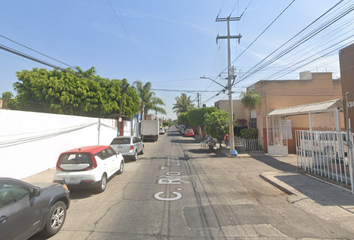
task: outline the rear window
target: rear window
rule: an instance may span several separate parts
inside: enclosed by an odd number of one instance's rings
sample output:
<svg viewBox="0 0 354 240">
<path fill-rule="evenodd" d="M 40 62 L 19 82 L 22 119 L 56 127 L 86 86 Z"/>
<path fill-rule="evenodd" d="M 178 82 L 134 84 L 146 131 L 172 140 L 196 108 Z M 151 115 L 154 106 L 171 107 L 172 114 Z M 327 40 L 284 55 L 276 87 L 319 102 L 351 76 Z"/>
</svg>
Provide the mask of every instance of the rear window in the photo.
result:
<svg viewBox="0 0 354 240">
<path fill-rule="evenodd" d="M 120 144 L 130 144 L 130 138 L 120 138 L 116 139 L 112 139 L 114 140 L 111 142 L 111 145 Z"/>
<path fill-rule="evenodd" d="M 92 161 L 91 155 L 87 153 L 73 153 L 69 154 L 64 154 L 60 156 L 59 163 L 58 162 L 59 167 L 63 169 L 64 170 L 81 170 L 91 166 L 93 164 Z M 76 165 L 75 166 L 75 167 L 72 166 Z"/>
</svg>

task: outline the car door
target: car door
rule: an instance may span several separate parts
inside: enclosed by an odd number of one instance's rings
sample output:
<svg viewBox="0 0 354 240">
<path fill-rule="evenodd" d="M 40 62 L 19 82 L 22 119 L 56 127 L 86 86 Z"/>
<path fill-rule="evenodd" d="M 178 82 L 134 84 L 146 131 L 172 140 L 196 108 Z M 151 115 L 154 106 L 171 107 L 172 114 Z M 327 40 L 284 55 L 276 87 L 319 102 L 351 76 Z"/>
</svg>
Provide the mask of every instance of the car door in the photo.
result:
<svg viewBox="0 0 354 240">
<path fill-rule="evenodd" d="M 109 157 L 107 160 L 111 161 L 112 163 L 111 173 L 113 174 L 117 171 L 119 170 L 120 166 L 120 162 L 117 156 L 119 154 L 117 153 L 111 148 L 107 148 L 106 151 Z"/>
<path fill-rule="evenodd" d="M 107 173 L 107 177 L 109 178 L 112 174 L 113 170 L 113 162 L 111 157 L 106 148 L 96 155 L 98 155 L 99 156 L 101 161 L 100 162 L 102 165 L 102 170 Z"/>
<path fill-rule="evenodd" d="M 143 149 L 143 143 L 141 139 L 137 137 L 137 141 L 139 146 L 139 151 L 140 153 Z"/>
<path fill-rule="evenodd" d="M 31 190 L 28 186 L 13 182 L 0 182 L 0 239 L 26 239 L 34 233 L 40 230 L 44 216 L 45 211 L 44 204 L 40 197 L 36 197 L 31 194 Z"/>
<path fill-rule="evenodd" d="M 136 147 L 138 153 L 140 153 L 142 149 L 142 145 L 140 139 L 136 137 L 134 137 L 134 144 Z"/>
</svg>

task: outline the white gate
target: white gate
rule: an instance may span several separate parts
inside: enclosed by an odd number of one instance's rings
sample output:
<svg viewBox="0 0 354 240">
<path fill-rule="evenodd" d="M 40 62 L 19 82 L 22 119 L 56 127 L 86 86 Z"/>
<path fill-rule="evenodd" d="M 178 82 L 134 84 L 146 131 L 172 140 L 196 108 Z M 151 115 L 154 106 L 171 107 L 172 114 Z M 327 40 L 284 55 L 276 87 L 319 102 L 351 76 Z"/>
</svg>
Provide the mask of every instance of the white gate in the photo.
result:
<svg viewBox="0 0 354 240">
<path fill-rule="evenodd" d="M 313 175 L 323 179 L 338 183 L 344 187 L 350 189 L 354 194 L 353 177 L 353 146 L 348 147 L 347 140 L 347 135 L 345 132 L 323 131 L 318 131 L 296 130 L 296 144 L 297 164 L 298 168 Z M 349 140 L 353 141 L 353 134 L 350 133 Z"/>
</svg>

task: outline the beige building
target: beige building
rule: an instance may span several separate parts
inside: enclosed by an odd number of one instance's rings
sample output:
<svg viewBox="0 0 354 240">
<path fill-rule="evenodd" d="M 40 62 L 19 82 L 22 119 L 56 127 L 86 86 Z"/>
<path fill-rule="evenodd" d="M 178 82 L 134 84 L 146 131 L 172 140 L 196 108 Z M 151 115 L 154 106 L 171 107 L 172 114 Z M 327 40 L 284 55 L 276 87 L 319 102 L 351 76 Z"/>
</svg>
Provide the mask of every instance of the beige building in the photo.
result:
<svg viewBox="0 0 354 240">
<path fill-rule="evenodd" d="M 353 133 L 354 129 L 354 44 L 352 44 L 344 48 L 339 51 L 340 69 L 341 75 L 342 87 L 344 107 L 344 111 L 346 111 L 345 102 L 345 93 L 349 92 L 348 93 L 348 117 L 350 118 L 351 128 Z"/>
<path fill-rule="evenodd" d="M 242 105 L 241 100 L 233 100 L 233 108 L 234 124 L 235 128 L 234 131 L 236 135 L 239 135 L 239 130 L 249 125 L 249 119 L 253 119 L 254 123 L 255 121 L 255 114 L 251 118 L 251 112 Z M 229 113 L 229 100 L 220 100 L 216 102 L 215 101 L 214 106 L 219 110 L 223 110 Z"/>
<path fill-rule="evenodd" d="M 304 72 L 300 74 L 300 79 L 296 80 L 261 80 L 246 89 L 248 91 L 252 91 L 261 95 L 261 101 L 256 110 L 257 126 L 259 133 L 259 138 L 263 139 L 263 144 L 265 152 L 267 152 L 266 115 L 273 110 L 281 108 L 289 107 L 308 104 L 322 102 L 335 99 L 342 99 L 342 94 L 341 79 L 336 80 L 332 79 L 332 73 L 318 73 Z M 288 118 L 291 120 L 292 139 L 288 139 L 288 153 L 295 153 L 295 130 L 304 130 L 309 129 L 309 120 L 307 115 L 303 115 L 299 116 L 292 116 Z M 344 128 L 343 115 L 341 121 L 342 128 Z"/>
</svg>

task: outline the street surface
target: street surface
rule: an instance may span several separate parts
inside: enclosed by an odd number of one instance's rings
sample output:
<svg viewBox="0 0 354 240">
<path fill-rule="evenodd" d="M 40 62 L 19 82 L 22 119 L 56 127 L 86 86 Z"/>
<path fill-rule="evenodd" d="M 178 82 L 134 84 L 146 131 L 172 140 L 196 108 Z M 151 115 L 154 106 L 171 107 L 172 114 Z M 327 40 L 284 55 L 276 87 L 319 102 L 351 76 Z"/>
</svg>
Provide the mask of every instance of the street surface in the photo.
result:
<svg viewBox="0 0 354 240">
<path fill-rule="evenodd" d="M 262 179 L 259 175 L 264 172 L 274 172 L 278 171 L 297 172 L 294 166 L 267 156 L 243 158 L 228 158 L 218 153 L 211 153 L 207 150 L 202 150 L 199 143 L 193 138 L 182 137 L 173 126 L 165 135 L 161 135 L 157 142 L 145 142 L 145 155 L 139 155 L 138 161 L 127 161 L 123 175 L 116 175 L 109 181 L 105 192 L 98 194 L 90 190 L 79 190 L 71 193 L 72 200 L 64 226 L 60 232 L 50 239 L 56 240 L 79 239 L 93 240 L 98 239 L 172 239 L 285 239 L 353 239 L 354 233 L 347 230 L 332 222 L 327 221 L 304 211 L 291 204 L 287 200 L 288 195 Z M 43 239 L 37 235 L 30 239 Z"/>
</svg>

